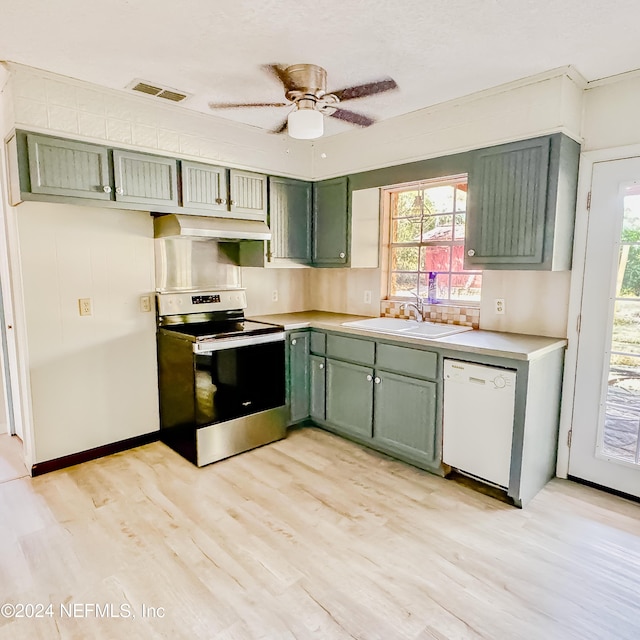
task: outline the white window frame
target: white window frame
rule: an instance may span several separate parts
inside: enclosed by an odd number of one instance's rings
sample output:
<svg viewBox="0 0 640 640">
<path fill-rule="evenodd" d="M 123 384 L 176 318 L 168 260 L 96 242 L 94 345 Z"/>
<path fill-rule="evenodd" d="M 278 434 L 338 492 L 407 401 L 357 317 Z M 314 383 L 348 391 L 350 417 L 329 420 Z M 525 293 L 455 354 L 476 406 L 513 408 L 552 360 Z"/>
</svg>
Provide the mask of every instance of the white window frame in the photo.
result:
<svg viewBox="0 0 640 640">
<path fill-rule="evenodd" d="M 433 187 L 448 186 L 453 186 L 463 182 L 468 183 L 468 173 L 460 174 L 429 179 L 389 186 L 384 188 L 386 219 L 388 226 L 387 242 L 388 254 L 386 261 L 387 277 L 387 299 L 394 301 L 408 301 L 406 296 L 391 295 L 393 274 L 399 272 L 392 270 L 393 248 L 400 247 L 447 246 L 464 246 L 464 239 L 447 241 L 436 241 L 401 243 L 393 242 L 393 215 L 392 196 L 396 193 Z M 437 302 L 448 306 L 467 307 L 480 307 L 480 300 L 469 301 L 447 298 L 438 298 Z M 439 213 L 434 215 L 455 215 L 459 213 L 464 213 L 466 222 L 467 211 L 461 212 L 455 212 L 455 198 L 454 201 L 454 211 Z M 406 271 L 405 273 L 418 273 L 418 278 L 422 271 Z M 461 273 L 449 270 L 449 275 Z M 425 294 L 422 298 L 426 300 L 427 296 Z"/>
</svg>

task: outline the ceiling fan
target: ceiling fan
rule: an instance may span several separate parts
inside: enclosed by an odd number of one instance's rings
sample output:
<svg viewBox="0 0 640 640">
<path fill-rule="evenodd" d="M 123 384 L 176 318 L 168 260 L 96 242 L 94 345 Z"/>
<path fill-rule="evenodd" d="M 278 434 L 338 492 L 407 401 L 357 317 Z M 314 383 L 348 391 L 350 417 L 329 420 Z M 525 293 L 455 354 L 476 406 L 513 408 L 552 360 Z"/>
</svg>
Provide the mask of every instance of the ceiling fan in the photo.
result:
<svg viewBox="0 0 640 640">
<path fill-rule="evenodd" d="M 257 107 L 294 107 L 280 127 L 276 128 L 272 133 L 280 133 L 287 130 L 291 137 L 301 139 L 313 139 L 322 136 L 324 116 L 329 116 L 362 127 L 373 125 L 375 120 L 362 114 L 340 108 L 339 104 L 346 101 L 361 98 L 395 89 L 397 85 L 393 79 L 387 78 L 365 84 L 353 86 L 332 92 L 327 92 L 326 87 L 327 72 L 322 67 L 311 64 L 298 64 L 286 67 L 280 65 L 273 64 L 263 67 L 274 75 L 284 86 L 287 102 L 275 103 L 210 103 L 209 108 L 214 109 Z"/>
</svg>

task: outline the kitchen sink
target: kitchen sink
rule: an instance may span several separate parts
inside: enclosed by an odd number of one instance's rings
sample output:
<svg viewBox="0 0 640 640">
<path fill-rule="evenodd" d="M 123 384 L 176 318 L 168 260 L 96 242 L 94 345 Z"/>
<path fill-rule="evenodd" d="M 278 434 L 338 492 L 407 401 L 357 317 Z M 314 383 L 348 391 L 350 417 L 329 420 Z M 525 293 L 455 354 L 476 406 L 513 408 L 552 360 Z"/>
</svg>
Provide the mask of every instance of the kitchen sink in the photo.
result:
<svg viewBox="0 0 640 640">
<path fill-rule="evenodd" d="M 417 327 L 407 329 L 402 332 L 403 335 L 418 337 L 433 338 L 437 338 L 444 337 L 472 330 L 472 327 L 439 323 L 424 322 L 422 323 L 417 323 Z"/>
<path fill-rule="evenodd" d="M 405 331 L 417 327 L 420 323 L 414 320 L 409 320 L 394 318 L 380 317 L 342 323 L 344 326 L 348 326 L 365 329 L 372 331 L 389 332 L 393 333 Z"/>
<path fill-rule="evenodd" d="M 371 331 L 389 334 L 404 335 L 414 337 L 420 337 L 434 339 L 448 336 L 467 331 L 472 330 L 472 327 L 426 322 L 418 322 L 414 320 L 408 320 L 393 318 L 388 318 L 380 317 L 342 323 L 343 326 L 365 329 Z"/>
</svg>

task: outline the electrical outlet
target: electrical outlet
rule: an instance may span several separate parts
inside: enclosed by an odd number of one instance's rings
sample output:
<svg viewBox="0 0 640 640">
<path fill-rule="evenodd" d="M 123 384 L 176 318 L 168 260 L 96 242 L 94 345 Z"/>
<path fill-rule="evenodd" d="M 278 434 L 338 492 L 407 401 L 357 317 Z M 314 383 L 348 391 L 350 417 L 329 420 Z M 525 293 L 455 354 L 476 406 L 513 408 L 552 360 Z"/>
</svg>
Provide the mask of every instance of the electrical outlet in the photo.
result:
<svg viewBox="0 0 640 640">
<path fill-rule="evenodd" d="M 278 300 L 278 290 L 273 290 L 272 293 L 272 300 L 273 302 L 277 302 Z"/>
<path fill-rule="evenodd" d="M 495 301 L 495 313 L 499 315 L 504 315 L 505 313 L 505 300 L 502 298 L 496 298 Z"/>
<path fill-rule="evenodd" d="M 140 311 L 143 312 L 151 312 L 151 296 L 145 295 L 141 296 L 140 297 Z"/>
<path fill-rule="evenodd" d="M 82 298 L 78 300 L 79 306 L 79 312 L 80 316 L 92 316 L 92 298 Z"/>
<path fill-rule="evenodd" d="M 371 304 L 372 298 L 372 292 L 369 290 L 365 290 L 364 293 L 364 303 L 367 304 Z"/>
</svg>

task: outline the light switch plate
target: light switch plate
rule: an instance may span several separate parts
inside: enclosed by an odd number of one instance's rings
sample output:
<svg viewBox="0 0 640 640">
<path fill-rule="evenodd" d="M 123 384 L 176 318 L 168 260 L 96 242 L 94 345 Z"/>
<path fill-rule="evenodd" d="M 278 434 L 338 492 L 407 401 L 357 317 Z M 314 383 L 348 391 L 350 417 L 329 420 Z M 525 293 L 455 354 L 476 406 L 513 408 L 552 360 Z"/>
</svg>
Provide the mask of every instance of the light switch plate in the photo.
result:
<svg viewBox="0 0 640 640">
<path fill-rule="evenodd" d="M 140 311 L 143 312 L 151 312 L 151 296 L 145 295 L 141 296 L 140 297 Z"/>
</svg>

